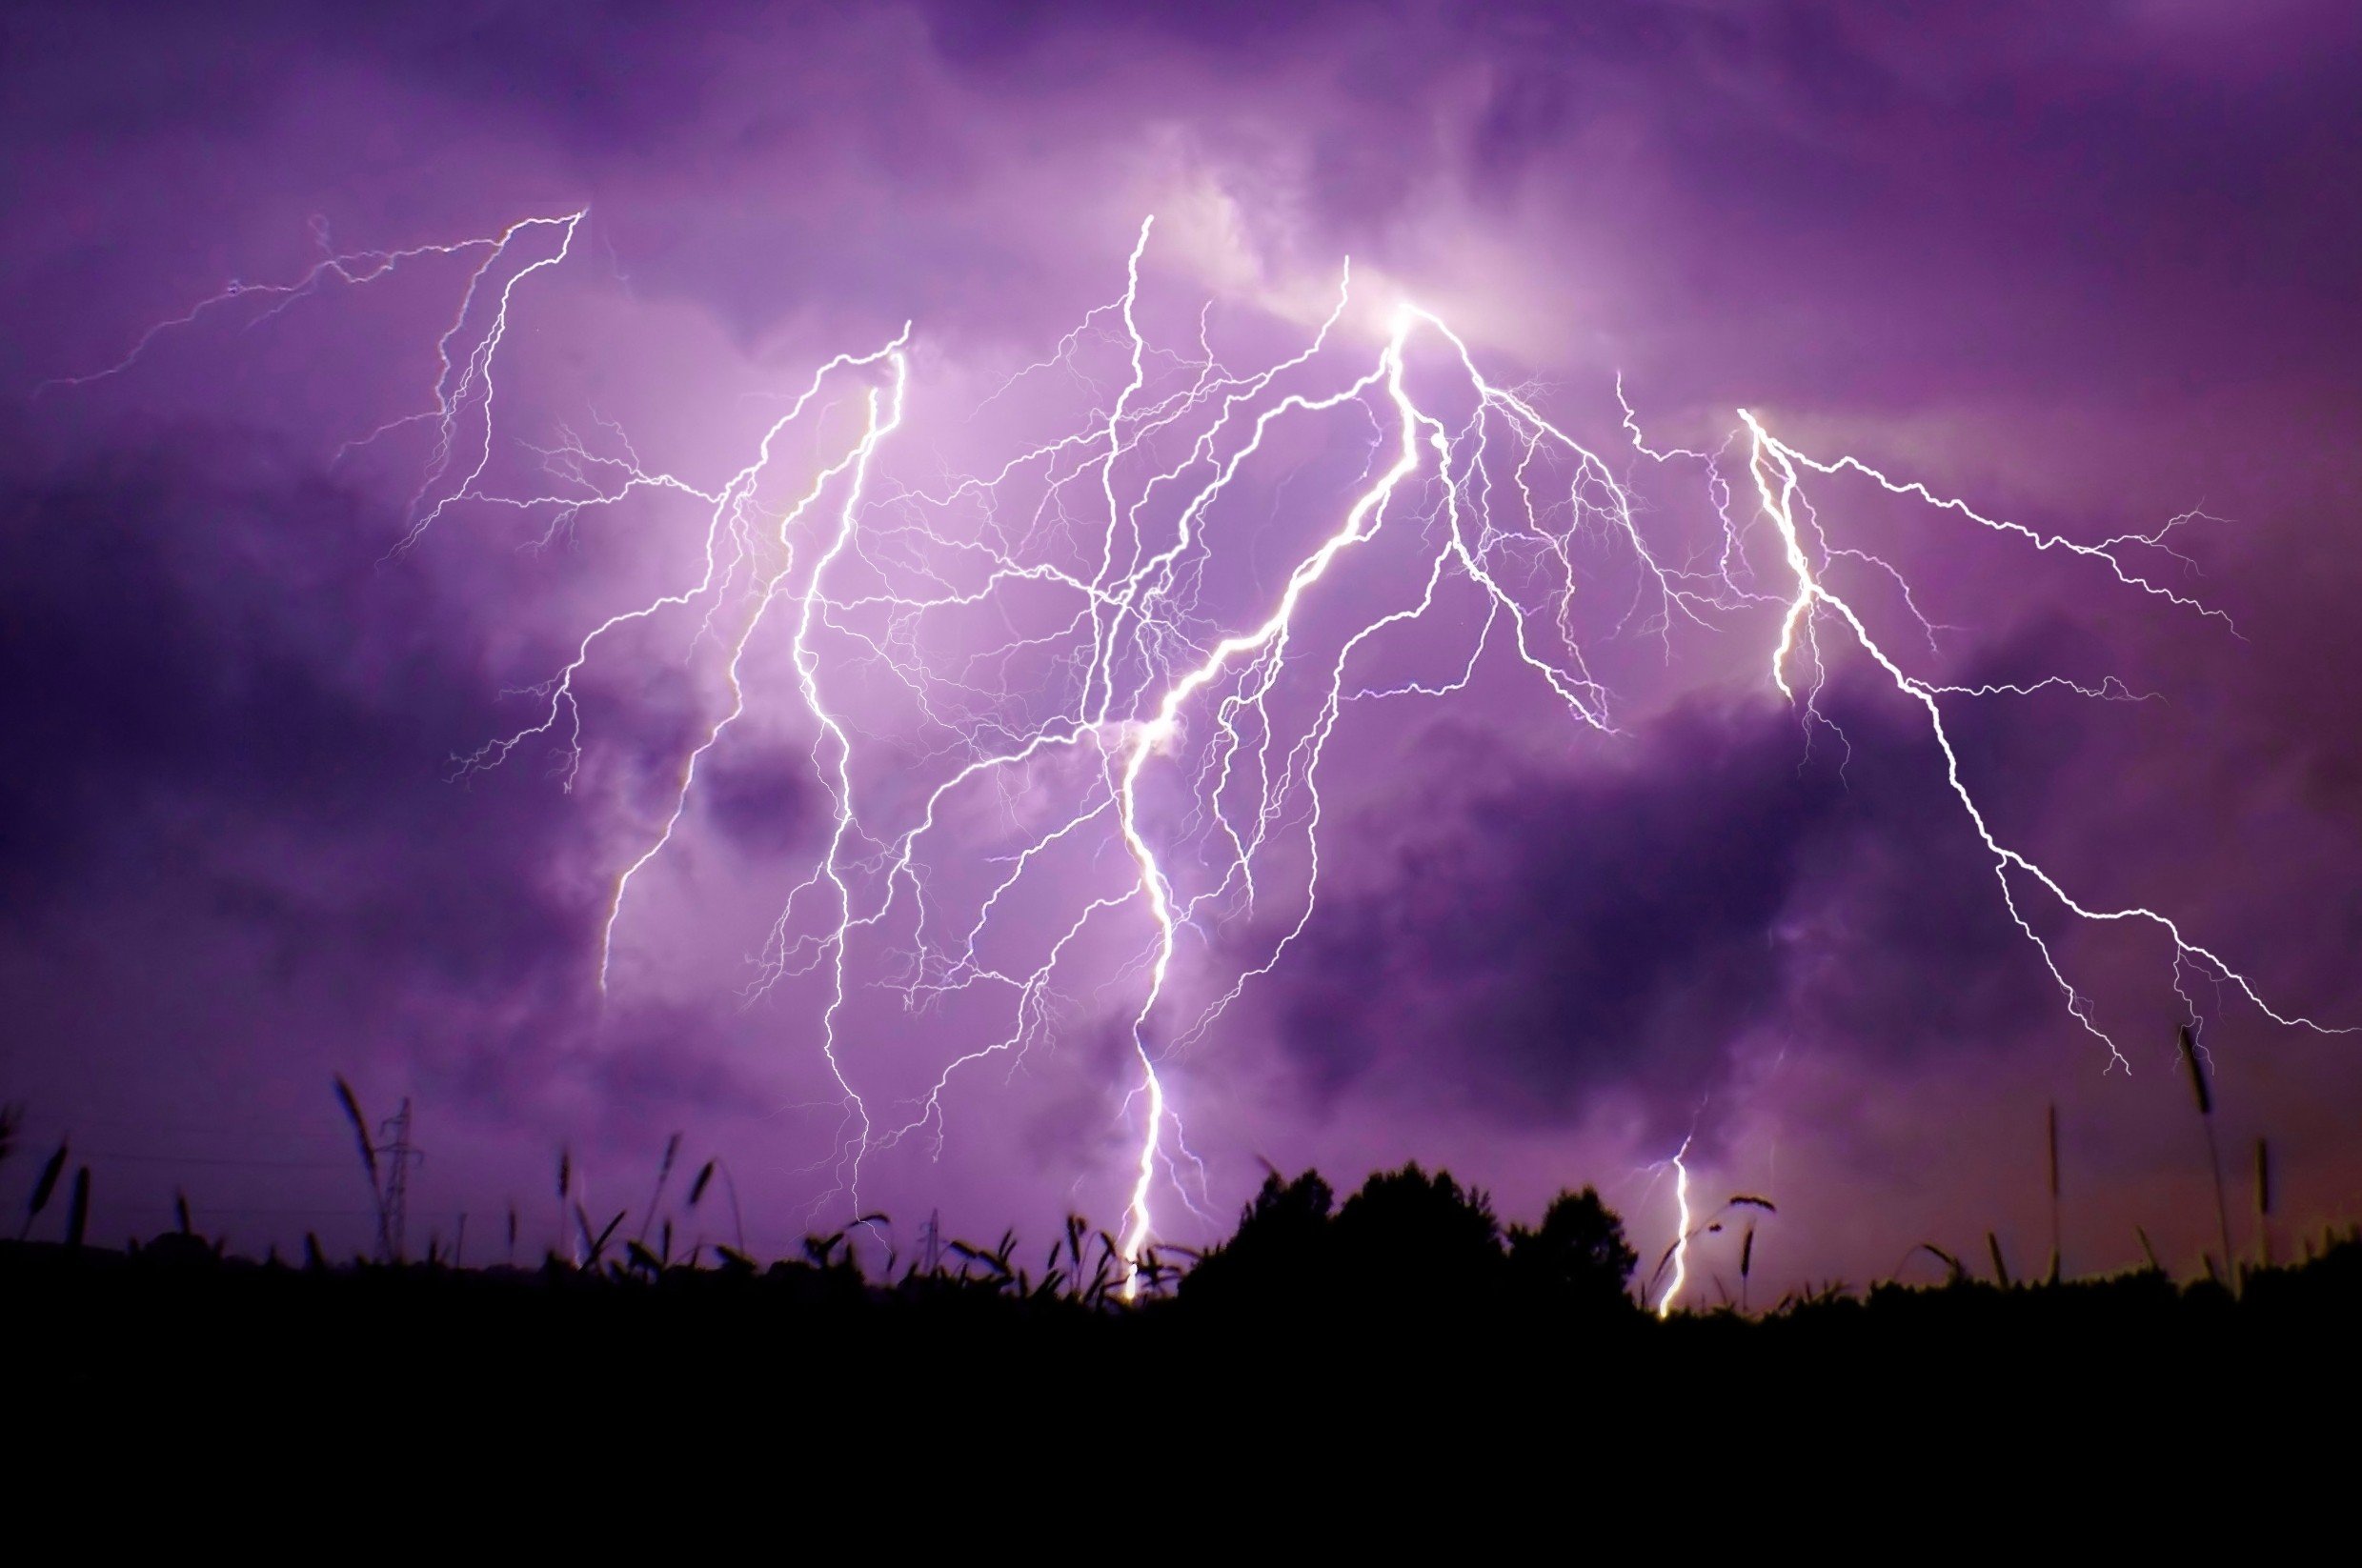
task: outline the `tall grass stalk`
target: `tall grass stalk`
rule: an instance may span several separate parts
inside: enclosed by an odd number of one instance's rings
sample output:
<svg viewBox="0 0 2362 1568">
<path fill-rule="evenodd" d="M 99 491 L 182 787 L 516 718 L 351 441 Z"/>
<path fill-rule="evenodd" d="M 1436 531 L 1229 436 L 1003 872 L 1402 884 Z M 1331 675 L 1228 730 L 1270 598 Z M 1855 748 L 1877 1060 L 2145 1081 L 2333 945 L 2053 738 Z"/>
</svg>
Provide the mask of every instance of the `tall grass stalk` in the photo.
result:
<svg viewBox="0 0 2362 1568">
<path fill-rule="evenodd" d="M 682 1144 L 683 1135 L 677 1131 L 669 1136 L 664 1149 L 650 1203 L 643 1216 L 642 1223 L 635 1238 L 644 1243 L 655 1221 L 664 1190 L 675 1166 Z"/>
<path fill-rule="evenodd" d="M 370 1185 L 377 1224 L 380 1256 L 387 1262 L 393 1261 L 394 1249 L 386 1190 L 377 1152 L 365 1116 L 350 1085 L 340 1074 L 333 1077 L 334 1091 L 340 1106 L 353 1130 Z"/>
<path fill-rule="evenodd" d="M 2221 1280 L 2229 1288 L 2236 1289 L 2236 1274 L 2229 1226 L 2226 1189 L 2213 1119 L 2213 1101 L 2199 1055 L 2195 1032 L 2186 1024 L 2179 1029 L 2179 1041 L 2204 1127 L 2216 1202 L 2223 1271 Z"/>
<path fill-rule="evenodd" d="M 568 1224 L 567 1202 L 573 1191 L 573 1168 L 570 1146 L 562 1145 L 557 1167 L 556 1185 L 558 1203 L 558 1220 L 561 1236 L 566 1238 L 570 1260 L 578 1265 L 580 1261 L 579 1247 L 571 1235 Z"/>
<path fill-rule="evenodd" d="M 57 1149 L 42 1168 L 29 1199 L 27 1216 L 19 1234 L 20 1242 L 28 1236 L 34 1221 L 47 1205 L 60 1178 L 69 1155 L 69 1143 L 62 1139 Z"/>
<path fill-rule="evenodd" d="M 78 1250 L 84 1245 L 87 1234 L 91 1196 L 91 1173 L 87 1164 L 77 1168 L 71 1194 L 67 1220 L 66 1244 L 69 1249 Z"/>
<path fill-rule="evenodd" d="M 2052 1244 L 2048 1281 L 2053 1285 L 2059 1284 L 2062 1275 L 2062 1244 L 2060 1170 L 2057 1106 L 2054 1101 L 2049 1105 L 2047 1125 L 2048 1144 L 2048 1183 Z"/>
<path fill-rule="evenodd" d="M 2259 1136 L 2255 1143 L 2254 1180 L 2259 1267 L 2269 1270 L 2271 1266 L 2270 1221 L 2272 1206 L 2272 1194 L 2269 1150 L 2267 1140 Z"/>
</svg>

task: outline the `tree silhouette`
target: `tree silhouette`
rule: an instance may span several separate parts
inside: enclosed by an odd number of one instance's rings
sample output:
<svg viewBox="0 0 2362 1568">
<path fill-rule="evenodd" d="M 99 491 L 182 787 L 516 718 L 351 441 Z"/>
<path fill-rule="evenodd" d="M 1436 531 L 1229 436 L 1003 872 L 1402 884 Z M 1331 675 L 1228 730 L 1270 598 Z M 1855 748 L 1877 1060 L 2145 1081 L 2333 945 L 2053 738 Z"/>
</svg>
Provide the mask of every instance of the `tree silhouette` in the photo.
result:
<svg viewBox="0 0 2362 1568">
<path fill-rule="evenodd" d="M 1333 1192 L 1317 1172 L 1309 1171 L 1285 1183 L 1275 1170 L 1242 1214 L 1235 1236 L 1210 1252 L 1182 1278 L 1181 1295 L 1193 1302 L 1224 1305 L 1251 1303 L 1259 1310 L 1301 1310 L 1318 1301 L 1334 1269 L 1332 1226 Z"/>
<path fill-rule="evenodd" d="M 1445 1171 L 1428 1175 L 1414 1161 L 1398 1171 L 1376 1174 L 1341 1207 L 1334 1224 L 1340 1289 L 1348 1293 L 1348 1300 L 1375 1310 L 1398 1304 L 1432 1308 L 1447 1301 L 1458 1307 L 1480 1308 L 1495 1298 L 1504 1281 L 1505 1261 L 1499 1223 L 1484 1192 L 1463 1189 Z"/>
<path fill-rule="evenodd" d="M 1511 1280 L 1500 1224 L 1484 1192 L 1464 1189 L 1446 1172 L 1428 1173 L 1414 1163 L 1372 1176 L 1339 1207 L 1327 1183 L 1309 1170 L 1291 1181 L 1273 1173 L 1242 1215 L 1238 1232 L 1183 1277 L 1179 1297 L 1191 1307 L 1242 1317 L 1300 1318 L 1313 1313 L 1328 1320 L 1490 1311 L 1499 1305 Z"/>
<path fill-rule="evenodd" d="M 1626 1291 L 1639 1257 L 1626 1241 L 1620 1218 L 1604 1205 L 1594 1188 L 1586 1186 L 1579 1193 L 1562 1191 L 1549 1205 L 1539 1227 L 1512 1226 L 1508 1233 L 1509 1262 L 1521 1298 L 1552 1310 L 1605 1316 L 1634 1309 Z"/>
</svg>

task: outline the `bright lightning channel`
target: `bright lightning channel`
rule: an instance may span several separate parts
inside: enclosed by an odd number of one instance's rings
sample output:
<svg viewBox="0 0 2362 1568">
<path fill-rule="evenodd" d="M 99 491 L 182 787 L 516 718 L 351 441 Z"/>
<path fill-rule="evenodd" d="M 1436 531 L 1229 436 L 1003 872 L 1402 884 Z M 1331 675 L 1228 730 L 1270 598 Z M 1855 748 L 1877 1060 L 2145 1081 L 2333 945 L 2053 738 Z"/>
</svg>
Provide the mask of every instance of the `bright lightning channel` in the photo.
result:
<svg viewBox="0 0 2362 1568">
<path fill-rule="evenodd" d="M 1657 1304 L 1656 1315 L 1660 1319 L 1669 1317 L 1686 1284 L 1688 1246 L 1693 1235 L 1693 1223 L 1689 1198 L 1689 1175 L 1684 1158 L 1689 1147 L 1689 1139 L 1685 1139 L 1681 1148 L 1668 1160 L 1674 1171 L 1677 1211 L 1672 1257 L 1672 1277 Z"/>
</svg>

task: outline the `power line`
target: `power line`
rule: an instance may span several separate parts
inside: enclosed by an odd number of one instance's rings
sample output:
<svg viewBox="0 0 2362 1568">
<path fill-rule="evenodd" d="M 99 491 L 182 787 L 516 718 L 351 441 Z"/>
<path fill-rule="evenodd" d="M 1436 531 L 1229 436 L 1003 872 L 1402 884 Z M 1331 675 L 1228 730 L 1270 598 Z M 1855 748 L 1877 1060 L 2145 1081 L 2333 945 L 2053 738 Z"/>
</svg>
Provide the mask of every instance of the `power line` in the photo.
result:
<svg viewBox="0 0 2362 1568">
<path fill-rule="evenodd" d="M 205 1205 L 192 1203 L 190 1208 L 192 1215 L 221 1216 L 248 1217 L 374 1217 L 375 1210 L 310 1208 L 246 1208 Z M 431 1219 L 458 1219 L 465 1211 L 450 1211 L 426 1215 L 421 1217 Z"/>
<path fill-rule="evenodd" d="M 190 1207 L 192 1215 L 247 1217 L 373 1217 L 375 1211 L 346 1208 L 248 1208 L 193 1204 Z"/>
<path fill-rule="evenodd" d="M 104 1116 L 77 1112 L 71 1115 L 43 1115 L 36 1109 L 29 1124 L 66 1130 L 75 1127 L 121 1128 L 145 1133 L 189 1133 L 208 1136 L 249 1135 L 279 1141 L 337 1141 L 333 1132 L 293 1130 L 283 1122 L 250 1122 L 243 1125 L 226 1120 L 163 1121 L 147 1117 Z"/>
<path fill-rule="evenodd" d="M 103 1150 L 85 1150 L 79 1152 L 90 1157 L 157 1164 L 319 1170 L 343 1169 L 347 1161 L 314 1161 L 169 1155 Z"/>
</svg>

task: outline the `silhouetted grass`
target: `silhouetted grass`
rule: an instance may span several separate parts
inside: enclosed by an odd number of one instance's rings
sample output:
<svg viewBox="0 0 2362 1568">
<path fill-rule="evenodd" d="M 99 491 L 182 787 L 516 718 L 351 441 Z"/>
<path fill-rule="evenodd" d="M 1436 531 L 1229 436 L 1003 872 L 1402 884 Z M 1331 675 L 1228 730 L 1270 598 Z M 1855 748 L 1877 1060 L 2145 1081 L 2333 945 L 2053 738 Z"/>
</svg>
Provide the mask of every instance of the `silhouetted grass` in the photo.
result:
<svg viewBox="0 0 2362 1568">
<path fill-rule="evenodd" d="M 1034 1410 L 1091 1390 L 1095 1420 L 1134 1421 L 1134 1401 L 1188 1402 L 1201 1385 L 1249 1375 L 1259 1386 L 1314 1388 L 1343 1411 L 1375 1398 L 1467 1400 L 1491 1416 L 1542 1400 L 1554 1412 L 1724 1407 L 1737 1389 L 1766 1407 L 1889 1409 L 1899 1389 L 1955 1394 L 1950 1419 L 2006 1439 L 2013 1410 L 2172 1394 L 2174 1368 L 2236 1363 L 2239 1378 L 2197 1379 L 2209 1396 L 2312 1388 L 2320 1365 L 2343 1363 L 2346 1329 L 2362 1304 L 2362 1233 L 2304 1238 L 2302 1262 L 2273 1266 L 2268 1227 L 2274 1202 L 2269 1145 L 2255 1142 L 2256 1264 L 2242 1270 L 2231 1254 L 2219 1159 L 2214 1159 L 2223 1253 L 2195 1282 L 2175 1282 L 2138 1230 L 2148 1268 L 2100 1278 L 2062 1277 L 2060 1146 L 2055 1107 L 2046 1125 L 2049 1268 L 2013 1277 L 1997 1231 L 1986 1233 L 1989 1280 L 1933 1240 L 1916 1247 L 1944 1266 L 1940 1284 L 1807 1285 L 1758 1314 L 1749 1301 L 1769 1199 L 1740 1193 L 1692 1221 L 1688 1242 L 1737 1227 L 1738 1301 L 1693 1254 L 1690 1294 L 1665 1322 L 1645 1311 L 1674 1251 L 1643 1281 L 1620 1219 L 1591 1190 L 1559 1195 L 1536 1225 L 1501 1222 L 1485 1195 L 1414 1165 L 1375 1175 L 1342 1201 L 1316 1173 L 1270 1176 L 1227 1239 L 1198 1254 L 1171 1248 L 1139 1258 L 1137 1302 L 1122 1288 L 1134 1273 L 1112 1236 L 1075 1215 L 1044 1247 L 1006 1230 L 991 1242 L 939 1238 L 931 1220 L 907 1256 L 888 1216 L 872 1213 L 769 1262 L 749 1252 L 728 1166 L 709 1157 L 669 1201 L 682 1136 L 663 1144 L 646 1207 L 596 1220 L 571 1147 L 556 1153 L 561 1237 L 539 1269 L 515 1267 L 520 1213 L 507 1206 L 505 1263 L 471 1270 L 432 1241 L 424 1264 L 386 1256 L 335 1262 L 307 1235 L 300 1267 L 238 1258 L 198 1234 L 187 1195 L 175 1193 L 172 1230 L 119 1251 L 88 1246 L 91 1172 L 74 1170 L 61 1245 L 0 1242 L 0 1293 L 17 1342 L 44 1347 L 29 1377 L 78 1377 L 72 1398 L 142 1397 L 193 1378 L 297 1379 L 366 1349 L 386 1374 L 454 1395 L 495 1386 L 555 1406 L 580 1399 L 601 1375 L 675 1347 L 717 1377 L 753 1380 L 784 1404 L 873 1405 L 897 1385 L 990 1424 L 1023 1367 Z M 717 1178 L 730 1194 L 736 1246 L 708 1242 L 693 1228 Z M 383 1213 L 382 1165 L 351 1089 L 334 1086 Z M 49 1207 L 71 1157 L 62 1141 L 31 1185 L 25 1232 Z M 2214 1156 L 2212 1095 L 2188 1038 L 2194 1096 Z M 202 1357 L 169 1357 L 172 1345 L 203 1345 Z"/>
</svg>

